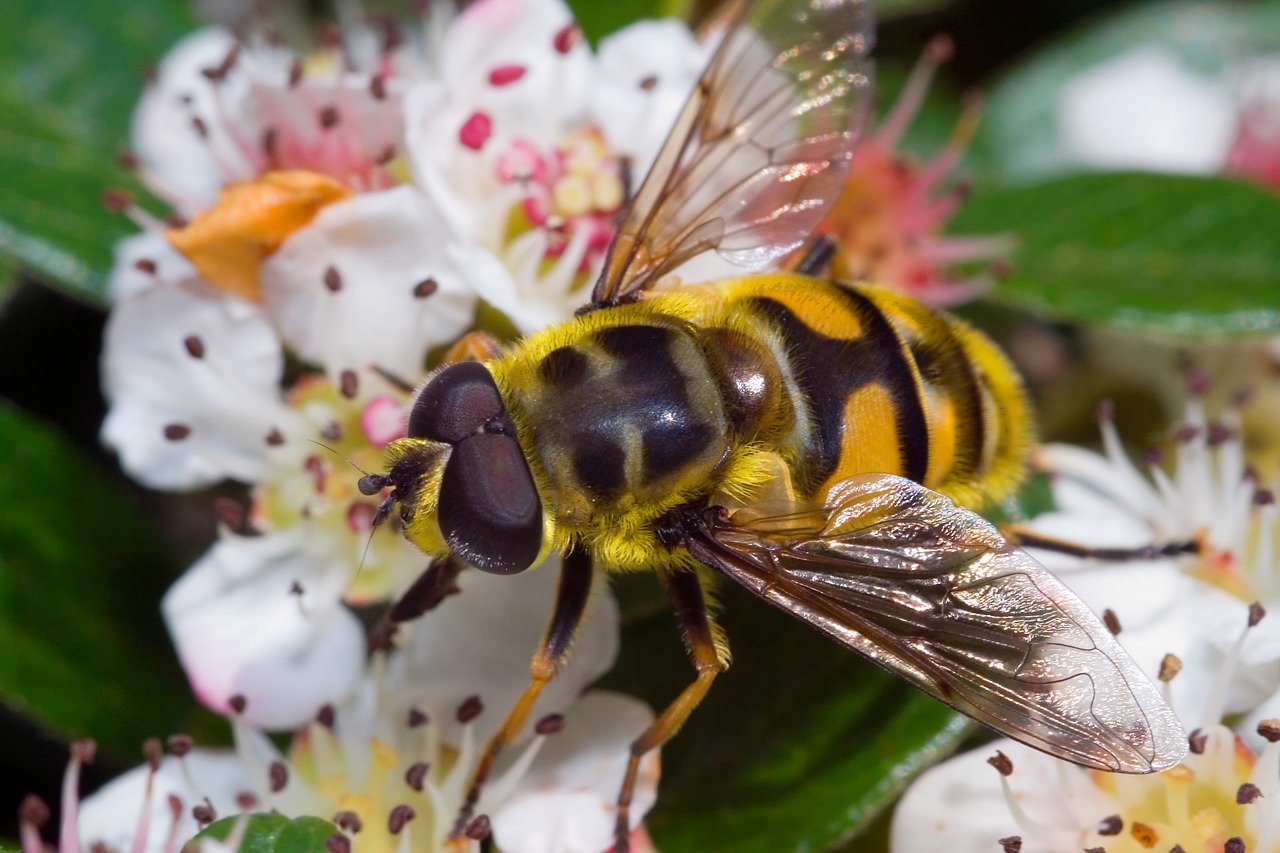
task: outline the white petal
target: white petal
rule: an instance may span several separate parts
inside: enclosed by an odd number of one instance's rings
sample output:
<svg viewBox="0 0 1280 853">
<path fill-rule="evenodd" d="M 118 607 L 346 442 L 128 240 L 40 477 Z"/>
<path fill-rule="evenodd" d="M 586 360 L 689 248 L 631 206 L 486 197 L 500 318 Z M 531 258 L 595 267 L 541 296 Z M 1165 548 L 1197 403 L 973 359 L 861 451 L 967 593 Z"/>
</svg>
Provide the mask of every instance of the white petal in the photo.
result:
<svg viewBox="0 0 1280 853">
<path fill-rule="evenodd" d="M 280 342 L 257 307 L 189 279 L 151 287 L 122 299 L 112 312 L 106 327 L 102 367 L 104 392 L 112 406 L 102 428 L 103 441 L 117 450 L 128 473 L 157 489 L 189 489 L 230 477 L 252 482 L 261 476 L 265 460 L 265 438 L 275 421 L 288 416 L 280 402 L 278 386 L 284 366 Z M 179 441 L 165 438 L 165 428 L 175 425 L 186 427 L 190 433 Z M 196 341 L 202 351 L 198 358 L 190 353 Z"/>
<path fill-rule="evenodd" d="M 510 203 L 502 192 L 496 167 L 497 155 L 518 139 L 548 151 L 562 136 L 588 119 L 587 88 L 591 81 L 591 57 L 584 40 L 578 39 L 565 54 L 555 48 L 556 37 L 573 24 L 572 14 L 560 0 L 477 0 L 451 23 L 446 36 L 441 64 L 442 79 L 421 82 L 406 94 L 407 155 L 415 178 L 461 236 L 492 249 L 501 242 Z M 477 150 L 461 143 L 461 128 L 477 114 L 490 121 L 491 134 Z M 523 76 L 504 85 L 490 83 L 490 72 L 506 66 L 523 68 Z"/>
<path fill-rule="evenodd" d="M 715 45 L 700 45 L 684 22 L 673 19 L 637 22 L 603 39 L 600 44 L 596 60 L 597 76 L 590 92 L 591 113 L 614 149 L 631 157 L 633 173 L 638 176 L 646 174 L 660 146 L 702 71 Z"/>
<path fill-rule="evenodd" d="M 1064 853 L 1076 847 L 1057 848 L 1051 843 L 1058 835 L 1071 834 L 1075 824 L 1065 808 L 1056 760 L 1009 740 L 1001 740 L 946 761 L 922 774 L 907 790 L 894 812 L 890 833 L 890 848 L 893 853 L 988 853 L 999 848 L 998 839 L 1021 834 L 1023 853 Z M 999 749 L 1012 760 L 1014 769 L 1010 782 L 1021 805 L 1032 818 L 1048 826 L 1045 839 L 1022 831 L 1012 816 L 1002 792 L 999 773 L 986 762 Z M 1104 810 L 1095 812 L 1100 815 L 1112 813 Z"/>
<path fill-rule="evenodd" d="M 146 800 L 146 785 L 149 767 L 144 764 L 116 778 L 81 803 L 78 822 L 82 848 L 87 853 L 96 842 L 102 842 L 108 849 L 123 851 L 133 849 L 139 816 L 147 803 L 150 816 L 147 842 L 141 853 L 161 853 L 174 821 L 167 801 L 171 794 L 183 802 L 176 839 L 179 845 L 199 830 L 190 811 L 207 797 L 219 817 L 238 812 L 237 793 L 254 791 L 255 787 L 244 767 L 232 752 L 195 749 L 180 761 L 172 756 L 165 757 L 156 775 L 150 799 Z"/>
<path fill-rule="evenodd" d="M 1086 71 L 1063 87 L 1058 103 L 1058 125 L 1066 153 L 1082 164 L 1103 169 L 1137 169 L 1194 174 L 1213 174 L 1221 169 L 1235 128 L 1235 107 L 1227 89 L 1188 70 L 1173 52 L 1159 46 L 1144 46 Z"/>
<path fill-rule="evenodd" d="M 224 537 L 171 588 L 162 600 L 162 611 L 196 696 L 216 711 L 228 712 L 232 696 L 242 696 L 248 704 L 240 718 L 251 725 L 272 729 L 290 728 L 313 717 L 321 706 L 339 701 L 352 689 L 363 669 L 366 641 L 361 623 L 340 602 L 350 571 L 348 567 L 324 565 L 323 558 L 306 552 L 306 531 L 296 529 L 257 537 Z"/>
<path fill-rule="evenodd" d="M 118 240 L 113 250 L 113 265 L 108 278 L 109 293 L 113 303 L 157 286 L 171 286 L 183 282 L 199 282 L 199 276 L 195 269 L 185 257 L 175 249 L 160 233 L 145 231 Z M 137 265 L 141 262 L 155 266 L 153 271 L 145 271 Z"/>
<path fill-rule="evenodd" d="M 201 74 L 201 70 L 219 66 L 237 41 L 229 31 L 218 27 L 208 27 L 197 31 L 178 42 L 159 64 L 155 81 L 147 87 L 134 113 L 131 136 L 134 152 L 139 160 L 141 172 L 158 194 L 188 213 L 212 204 L 225 178 L 209 142 L 196 131 L 192 120 L 195 115 L 204 118 L 206 129 L 216 132 L 220 123 L 208 120 L 219 112 L 218 99 L 237 101 L 244 91 L 243 82 L 234 74 L 224 81 L 220 92 Z"/>
<path fill-rule="evenodd" d="M 261 268 L 265 304 L 292 348 L 304 359 L 324 366 L 335 381 L 344 370 L 378 366 L 405 376 L 418 376 L 428 348 L 455 339 L 472 321 L 475 301 L 448 255 L 449 236 L 444 223 L 415 188 L 403 186 L 389 191 L 363 194 L 325 207 L 310 225 L 294 233 Z M 435 280 L 437 291 L 423 299 L 414 295 L 415 287 L 429 278 Z M 340 277 L 340 289 L 335 292 L 325 285 L 326 273 L 331 267 Z"/>
<path fill-rule="evenodd" d="M 567 712 L 564 731 L 550 737 L 514 795 L 490 811 L 496 844 L 507 853 L 600 853 L 612 846 L 616 812 L 615 805 L 629 756 L 629 745 L 653 720 L 653 712 L 643 703 L 626 695 L 592 690 Z M 641 766 L 630 814 L 633 827 L 638 824 L 656 800 L 658 752 L 648 754 Z"/>
<path fill-rule="evenodd" d="M 408 638 L 395 664 L 401 668 L 391 680 L 420 691 L 419 704 L 442 722 L 445 740 L 456 743 L 458 727 L 452 712 L 467 698 L 478 694 L 486 710 L 475 722 L 478 740 L 496 729 L 529 681 L 529 666 L 551 614 L 558 580 L 559 558 L 553 558 L 530 570 L 513 576 L 496 576 L 468 569 L 459 578 L 460 595 L 449 597 L 437 608 L 405 628 Z M 603 576 L 597 576 L 583 625 L 578 632 L 571 661 L 543 693 L 530 718 L 533 722 L 550 713 L 564 711 L 588 685 L 612 667 L 618 649 L 618 608 Z"/>
</svg>

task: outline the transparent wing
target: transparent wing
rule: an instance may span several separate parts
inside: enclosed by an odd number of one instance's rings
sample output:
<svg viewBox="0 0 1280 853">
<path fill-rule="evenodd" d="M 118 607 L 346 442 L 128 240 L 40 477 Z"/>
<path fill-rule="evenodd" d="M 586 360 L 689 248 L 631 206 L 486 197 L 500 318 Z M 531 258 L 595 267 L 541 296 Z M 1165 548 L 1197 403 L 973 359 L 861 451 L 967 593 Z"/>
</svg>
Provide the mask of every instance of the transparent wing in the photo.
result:
<svg viewBox="0 0 1280 853">
<path fill-rule="evenodd" d="M 1110 771 L 1144 773 L 1169 768 L 1186 756 L 1187 742 L 1182 726 L 1154 686 L 1089 609 L 1047 570 L 1003 539 L 987 521 L 912 481 L 889 475 L 865 475 L 838 483 L 826 503 L 826 521 L 821 529 L 785 533 L 787 518 L 755 516 L 739 524 L 733 517 L 703 520 L 687 544 L 695 557 L 962 712 L 1012 738 L 1078 765 Z"/>
<path fill-rule="evenodd" d="M 652 286 L 662 275 L 702 252 L 713 249 L 735 264 L 758 269 L 799 246 L 818 224 L 828 203 L 838 195 L 848 172 L 852 151 L 872 95 L 867 60 L 874 28 L 870 0 L 759 0 L 735 18 L 682 111 L 625 216 L 592 297 L 594 304 L 606 304 Z"/>
</svg>

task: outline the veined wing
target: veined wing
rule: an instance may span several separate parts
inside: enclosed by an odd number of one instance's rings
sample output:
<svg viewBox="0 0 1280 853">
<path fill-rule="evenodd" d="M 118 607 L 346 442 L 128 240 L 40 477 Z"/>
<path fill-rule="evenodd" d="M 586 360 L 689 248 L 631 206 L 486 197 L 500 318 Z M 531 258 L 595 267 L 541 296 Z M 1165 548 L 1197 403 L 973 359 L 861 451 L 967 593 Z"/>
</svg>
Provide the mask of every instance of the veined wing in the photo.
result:
<svg viewBox="0 0 1280 853">
<path fill-rule="evenodd" d="M 785 527 L 780 519 L 756 518 L 737 526 L 731 517 L 703 518 L 686 542 L 695 557 L 962 712 L 1012 738 L 1078 765 L 1117 772 L 1144 773 L 1172 767 L 1187 754 L 1183 727 L 1154 686 L 1089 609 L 1044 567 L 1006 541 L 982 518 L 918 484 L 894 475 L 860 475 L 837 484 L 827 499 L 825 527 L 784 540 L 760 531 Z"/>
<path fill-rule="evenodd" d="M 855 143 L 872 96 L 867 55 L 872 43 L 873 19 L 870 0 L 760 0 L 736 16 L 683 109 L 626 214 L 591 298 L 594 305 L 610 304 L 651 287 L 663 275 L 700 253 L 714 249 L 732 262 L 756 270 L 799 246 L 818 224 L 826 208 L 842 189 Z"/>
</svg>

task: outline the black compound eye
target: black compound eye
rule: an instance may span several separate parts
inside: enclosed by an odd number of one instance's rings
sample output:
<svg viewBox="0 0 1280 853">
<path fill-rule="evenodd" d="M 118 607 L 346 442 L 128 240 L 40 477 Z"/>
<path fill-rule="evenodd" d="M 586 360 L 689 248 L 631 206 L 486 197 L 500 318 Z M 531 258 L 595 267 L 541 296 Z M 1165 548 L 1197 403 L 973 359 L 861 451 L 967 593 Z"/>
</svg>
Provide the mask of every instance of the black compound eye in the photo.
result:
<svg viewBox="0 0 1280 853">
<path fill-rule="evenodd" d="M 462 440 L 452 451 L 441 480 L 438 520 L 446 541 L 453 552 L 479 569 L 496 574 L 514 574 L 530 568 L 542 548 L 542 508 L 530 471 L 517 441 L 511 436 L 499 434 L 477 434 Z"/>
<path fill-rule="evenodd" d="M 433 377 L 416 399 L 408 423 L 408 436 L 433 440 L 453 444 L 474 433 L 492 419 L 504 412 L 504 406 L 491 374 L 483 365 L 477 362 L 462 362 L 445 368 Z"/>
</svg>

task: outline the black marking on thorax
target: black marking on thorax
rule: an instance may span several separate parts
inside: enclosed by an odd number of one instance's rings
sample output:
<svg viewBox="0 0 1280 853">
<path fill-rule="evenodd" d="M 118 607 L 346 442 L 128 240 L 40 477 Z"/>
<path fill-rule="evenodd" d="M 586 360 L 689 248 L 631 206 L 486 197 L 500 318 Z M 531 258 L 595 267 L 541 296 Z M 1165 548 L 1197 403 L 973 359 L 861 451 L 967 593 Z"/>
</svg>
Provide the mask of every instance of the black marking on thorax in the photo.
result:
<svg viewBox="0 0 1280 853">
<path fill-rule="evenodd" d="M 581 486 L 599 500 L 614 501 L 629 487 L 633 489 L 679 471 L 707 450 L 715 435 L 712 427 L 697 413 L 686 388 L 686 376 L 674 355 L 680 331 L 666 326 L 636 324 L 604 327 L 589 338 L 607 358 L 594 360 L 575 347 L 562 347 L 545 356 L 537 368 L 551 391 L 560 393 L 562 428 L 574 476 Z M 640 456 L 639 469 L 640 483 L 628 483 L 628 451 L 623 438 L 626 433 L 638 433 Z"/>
<path fill-rule="evenodd" d="M 893 400 L 903 471 L 897 472 L 920 483 L 927 473 L 929 453 L 928 426 L 910 357 L 893 327 L 869 299 L 834 282 L 831 286 L 847 299 L 848 313 L 858 319 L 863 334 L 853 339 L 832 338 L 817 332 L 776 299 L 756 296 L 749 301 L 752 308 L 772 321 L 786 343 L 789 360 L 815 426 L 806 481 L 798 484 L 802 492 L 812 492 L 836 470 L 840 459 L 847 401 L 852 393 L 869 384 L 880 384 Z"/>
</svg>

